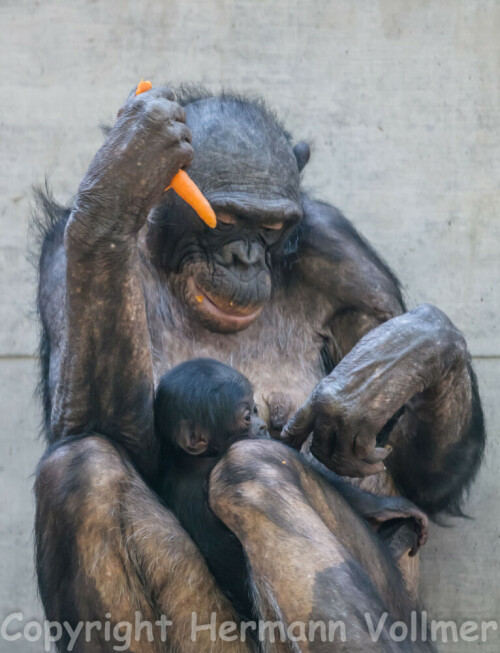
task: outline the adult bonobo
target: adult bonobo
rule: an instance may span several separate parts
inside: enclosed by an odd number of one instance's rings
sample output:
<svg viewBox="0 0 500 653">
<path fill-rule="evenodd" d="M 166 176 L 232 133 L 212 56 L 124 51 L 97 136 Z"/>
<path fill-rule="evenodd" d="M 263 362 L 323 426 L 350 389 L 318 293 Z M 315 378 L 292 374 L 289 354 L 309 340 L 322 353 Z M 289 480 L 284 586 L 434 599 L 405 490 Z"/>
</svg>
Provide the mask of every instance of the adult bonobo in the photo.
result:
<svg viewBox="0 0 500 653">
<path fill-rule="evenodd" d="M 166 644 L 139 641 L 134 651 L 184 651 L 249 650 L 244 642 L 210 641 L 211 631 L 200 631 L 195 642 L 190 641 L 192 612 L 205 625 L 215 610 L 219 623 L 233 618 L 232 608 L 216 586 L 193 542 L 148 488 L 156 481 L 158 456 L 153 420 L 154 383 L 174 364 L 202 355 L 237 366 L 254 384 L 257 400 L 284 420 L 300 406 L 281 436 L 298 448 L 312 432 L 310 451 L 334 472 L 364 479 L 363 486 L 383 494 L 403 493 L 428 513 L 460 512 L 461 499 L 479 468 L 484 446 L 483 418 L 464 338 L 439 310 L 427 304 L 406 313 L 396 279 L 337 209 L 301 194 L 299 174 L 309 157 L 307 145 L 296 144 L 261 103 L 228 96 L 181 93 L 176 104 L 172 91 L 161 88 L 128 98 L 81 183 L 73 207 L 65 211 L 46 198 L 47 225 L 40 261 L 39 307 L 43 329 L 41 353 L 47 437 L 52 444 L 40 464 L 37 480 L 37 560 L 40 589 L 48 618 L 72 623 L 105 618 L 133 623 L 136 610 L 153 623 L 163 613 L 171 620 Z M 211 507 L 242 542 L 251 570 L 254 593 L 263 617 L 282 619 L 285 624 L 333 618 L 341 613 L 358 624 L 357 597 L 369 602 L 373 585 L 390 593 L 391 575 L 365 551 L 354 520 L 350 532 L 299 459 L 279 442 L 242 441 L 235 445 L 211 475 Z M 218 227 L 211 231 L 167 186 L 179 168 L 191 165 L 190 174 L 217 212 Z M 392 650 L 368 648 L 366 631 L 358 628 L 349 638 L 349 650 Z M 88 650 L 110 650 L 103 631 L 95 629 Z M 274 409 L 282 392 L 289 398 L 287 411 Z M 415 585 L 415 567 L 406 567 L 410 594 Z M 309 650 L 320 650 L 321 642 L 308 644 Z"/>
</svg>

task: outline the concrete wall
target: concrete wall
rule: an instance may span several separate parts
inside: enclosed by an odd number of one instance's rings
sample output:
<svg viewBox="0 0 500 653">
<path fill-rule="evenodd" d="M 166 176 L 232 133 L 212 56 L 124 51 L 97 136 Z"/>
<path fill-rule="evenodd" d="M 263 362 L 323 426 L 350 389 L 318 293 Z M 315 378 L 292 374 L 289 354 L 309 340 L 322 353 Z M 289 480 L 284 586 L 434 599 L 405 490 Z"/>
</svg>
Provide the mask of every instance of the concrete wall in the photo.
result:
<svg viewBox="0 0 500 653">
<path fill-rule="evenodd" d="M 155 82 L 201 81 L 215 89 L 222 85 L 266 96 L 296 136 L 312 140 L 315 149 L 304 182 L 317 196 L 338 204 L 386 258 L 402 279 L 410 306 L 428 300 L 443 308 L 465 333 L 475 358 L 491 436 L 486 463 L 467 508 L 475 521 L 460 521 L 453 530 L 434 527 L 423 557 L 422 594 L 432 616 L 465 620 L 498 619 L 500 612 L 499 442 L 500 410 L 496 392 L 500 368 L 500 347 L 498 322 L 500 265 L 498 208 L 499 202 L 500 4 L 492 0 L 359 0 L 279 0 L 255 2 L 248 0 L 125 0 L 117 1 L 1 0 L 0 187 L 1 244 L 0 249 L 0 413 L 2 421 L 0 444 L 0 618 L 19 609 L 26 619 L 40 614 L 32 577 L 32 472 L 43 447 L 37 439 L 39 408 L 34 396 L 36 325 L 33 318 L 34 276 L 25 256 L 32 184 L 49 174 L 57 199 L 69 200 L 102 138 L 96 124 L 111 117 L 141 75 Z M 0 639 L 0 651 L 41 651 L 41 644 L 7 643 Z M 467 653 L 479 650 L 478 645 L 463 643 L 443 646 L 442 650 Z M 480 651 L 499 651 L 500 636 L 491 636 Z"/>
</svg>

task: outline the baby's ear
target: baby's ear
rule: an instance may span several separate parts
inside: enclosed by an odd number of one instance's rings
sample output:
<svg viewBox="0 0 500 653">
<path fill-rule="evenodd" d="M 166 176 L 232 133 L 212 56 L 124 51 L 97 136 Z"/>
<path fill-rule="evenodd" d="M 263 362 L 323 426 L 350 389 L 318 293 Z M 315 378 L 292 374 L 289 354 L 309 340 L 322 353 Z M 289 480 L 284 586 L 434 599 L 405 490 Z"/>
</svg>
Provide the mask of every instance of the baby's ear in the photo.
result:
<svg viewBox="0 0 500 653">
<path fill-rule="evenodd" d="M 177 440 L 179 446 L 191 455 L 198 455 L 203 453 L 207 450 L 209 442 L 209 435 L 207 431 L 198 425 L 194 424 L 189 420 L 182 420 L 179 425 L 179 432 Z"/>
</svg>

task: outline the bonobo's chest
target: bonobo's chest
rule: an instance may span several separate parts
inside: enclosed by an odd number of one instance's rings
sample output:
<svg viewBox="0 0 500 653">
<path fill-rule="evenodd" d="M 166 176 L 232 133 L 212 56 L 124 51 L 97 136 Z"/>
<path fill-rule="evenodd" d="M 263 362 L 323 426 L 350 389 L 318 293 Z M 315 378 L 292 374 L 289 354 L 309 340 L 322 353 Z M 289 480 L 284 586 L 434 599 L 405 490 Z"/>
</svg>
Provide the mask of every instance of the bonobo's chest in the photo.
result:
<svg viewBox="0 0 500 653">
<path fill-rule="evenodd" d="M 280 297 L 270 303 L 256 321 L 245 330 L 235 334 L 218 334 L 187 324 L 185 319 L 174 318 L 166 321 L 162 329 L 155 329 L 156 337 L 153 343 L 155 375 L 155 382 L 168 369 L 183 361 L 197 357 L 207 357 L 214 358 L 232 366 L 248 377 L 254 386 L 256 403 L 263 418 L 269 421 L 269 403 L 273 403 L 273 393 L 283 393 L 290 402 L 289 412 L 301 406 L 324 373 L 321 357 L 321 351 L 324 344 L 324 323 L 326 316 L 312 300 Z"/>
</svg>

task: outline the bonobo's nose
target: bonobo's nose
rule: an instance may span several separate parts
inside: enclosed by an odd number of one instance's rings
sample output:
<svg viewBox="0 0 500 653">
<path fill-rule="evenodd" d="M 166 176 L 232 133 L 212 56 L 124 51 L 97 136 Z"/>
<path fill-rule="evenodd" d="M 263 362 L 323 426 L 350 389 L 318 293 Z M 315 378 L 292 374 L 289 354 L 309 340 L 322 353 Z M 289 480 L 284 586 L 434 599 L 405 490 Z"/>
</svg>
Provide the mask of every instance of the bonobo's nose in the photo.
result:
<svg viewBox="0 0 500 653">
<path fill-rule="evenodd" d="M 238 240 L 227 244 L 224 248 L 223 253 L 224 263 L 239 266 L 249 267 L 264 261 L 264 251 L 262 246 L 260 243 L 252 242 L 248 242 L 244 240 Z"/>
<path fill-rule="evenodd" d="M 267 426 L 264 422 L 259 428 L 259 436 L 263 436 L 268 435 L 267 430 Z"/>
<path fill-rule="evenodd" d="M 269 437 L 267 430 L 267 425 L 265 421 L 258 416 L 254 415 L 252 418 L 251 436 L 260 438 L 265 437 Z"/>
</svg>

